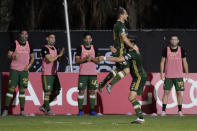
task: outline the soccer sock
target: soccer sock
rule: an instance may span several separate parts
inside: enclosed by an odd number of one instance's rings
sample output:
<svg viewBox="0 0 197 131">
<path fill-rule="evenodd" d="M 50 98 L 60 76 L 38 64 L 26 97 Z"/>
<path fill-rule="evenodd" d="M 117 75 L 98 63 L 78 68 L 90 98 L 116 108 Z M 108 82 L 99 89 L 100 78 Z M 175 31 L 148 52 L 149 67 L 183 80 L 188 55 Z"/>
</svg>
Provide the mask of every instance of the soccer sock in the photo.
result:
<svg viewBox="0 0 197 131">
<path fill-rule="evenodd" d="M 137 99 L 133 99 L 132 101 L 131 99 L 131 102 L 135 110 L 136 114 L 138 118 L 143 119 L 142 113 L 141 110 L 141 106 L 138 100 Z"/>
<path fill-rule="evenodd" d="M 50 95 L 48 93 L 48 92 L 44 94 L 44 107 L 48 112 L 50 110 L 49 101 L 49 99 Z"/>
<path fill-rule="evenodd" d="M 25 89 L 23 88 L 19 88 L 19 95 L 20 107 L 21 111 L 24 111 L 25 99 Z"/>
<path fill-rule="evenodd" d="M 127 75 L 126 74 L 124 71 L 121 71 L 119 72 L 118 73 L 110 83 L 111 86 L 112 84 L 112 86 Z"/>
<path fill-rule="evenodd" d="M 96 94 L 90 94 L 89 96 L 90 106 L 90 110 L 93 111 L 95 107 L 96 98 Z"/>
<path fill-rule="evenodd" d="M 82 95 L 79 94 L 78 97 L 78 107 L 79 111 L 82 111 L 84 99 L 84 94 Z"/>
<path fill-rule="evenodd" d="M 166 111 L 166 108 L 167 104 L 163 104 L 162 107 L 162 111 Z"/>
<path fill-rule="evenodd" d="M 9 106 L 12 99 L 13 99 L 14 89 L 15 88 L 9 88 L 7 93 L 6 94 L 5 105 L 5 109 L 8 109 Z"/>
<path fill-rule="evenodd" d="M 102 82 L 104 86 L 109 80 L 110 80 L 114 77 L 116 76 L 117 72 L 113 70 L 112 69 Z"/>
<path fill-rule="evenodd" d="M 58 93 L 52 93 L 49 98 L 49 103 L 50 103 L 57 97 Z"/>
<path fill-rule="evenodd" d="M 182 105 L 178 105 L 178 111 L 182 111 Z"/>
</svg>

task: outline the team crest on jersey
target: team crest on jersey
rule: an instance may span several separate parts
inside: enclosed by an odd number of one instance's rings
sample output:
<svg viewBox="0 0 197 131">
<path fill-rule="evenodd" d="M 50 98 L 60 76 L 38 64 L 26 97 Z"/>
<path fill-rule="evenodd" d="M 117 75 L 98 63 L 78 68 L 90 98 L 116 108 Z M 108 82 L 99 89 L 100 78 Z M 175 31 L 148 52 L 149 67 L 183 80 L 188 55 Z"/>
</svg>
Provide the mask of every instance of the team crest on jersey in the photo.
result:
<svg viewBox="0 0 197 131">
<path fill-rule="evenodd" d="M 123 27 L 122 32 L 124 35 L 125 33 L 125 29 Z"/>
<path fill-rule="evenodd" d="M 79 83 L 79 86 L 82 87 L 83 85 L 83 83 Z"/>
</svg>

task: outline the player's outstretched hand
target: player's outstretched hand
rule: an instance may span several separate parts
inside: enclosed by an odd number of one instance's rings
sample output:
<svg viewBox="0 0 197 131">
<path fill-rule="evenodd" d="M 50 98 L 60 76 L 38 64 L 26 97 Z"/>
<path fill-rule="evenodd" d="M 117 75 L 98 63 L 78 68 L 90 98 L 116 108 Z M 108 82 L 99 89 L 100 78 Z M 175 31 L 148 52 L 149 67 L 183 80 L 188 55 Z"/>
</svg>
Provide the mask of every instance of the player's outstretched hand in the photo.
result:
<svg viewBox="0 0 197 131">
<path fill-rule="evenodd" d="M 165 77 L 163 73 L 161 75 L 160 73 L 161 80 L 163 80 L 164 82 L 165 78 Z"/>
<path fill-rule="evenodd" d="M 62 48 L 59 54 L 60 57 L 64 54 L 65 50 L 65 48 Z"/>
<path fill-rule="evenodd" d="M 139 49 L 137 45 L 134 45 L 133 49 L 139 54 L 140 54 Z"/>
<path fill-rule="evenodd" d="M 28 71 L 30 68 L 30 66 L 28 64 L 24 69 L 24 71 Z"/>
<path fill-rule="evenodd" d="M 187 74 L 186 72 L 186 78 L 185 76 L 186 82 L 188 82 L 189 76 L 188 72 Z"/>
<path fill-rule="evenodd" d="M 87 55 L 86 58 L 87 61 L 90 62 L 92 58 L 91 59 L 91 55 Z"/>
<path fill-rule="evenodd" d="M 104 60 L 104 56 L 99 56 L 99 61 L 103 61 Z"/>
</svg>

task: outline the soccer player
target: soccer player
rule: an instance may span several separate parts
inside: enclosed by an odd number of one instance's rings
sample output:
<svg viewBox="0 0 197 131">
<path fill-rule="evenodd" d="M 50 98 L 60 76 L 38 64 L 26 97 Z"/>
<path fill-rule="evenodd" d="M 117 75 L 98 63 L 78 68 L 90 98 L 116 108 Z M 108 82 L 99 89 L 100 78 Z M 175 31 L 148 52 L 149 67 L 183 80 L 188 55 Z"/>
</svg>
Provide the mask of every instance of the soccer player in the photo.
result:
<svg viewBox="0 0 197 131">
<path fill-rule="evenodd" d="M 101 56 L 100 59 L 101 60 L 103 60 L 115 62 L 125 62 L 129 64 L 130 72 L 131 75 L 133 80 L 132 81 L 130 88 L 130 92 L 129 99 L 133 106 L 135 110 L 137 117 L 138 117 L 137 120 L 136 120 L 131 123 L 142 123 L 144 122 L 144 118 L 143 118 L 141 110 L 141 106 L 138 100 L 137 99 L 137 95 L 141 95 L 143 93 L 143 89 L 146 81 L 147 75 L 143 67 L 142 63 L 142 59 L 141 55 L 137 53 L 134 49 L 130 48 L 127 52 L 126 54 L 121 57 L 105 57 Z M 132 37 L 129 37 L 130 41 L 133 45 L 136 44 L 136 40 Z M 110 50 L 115 53 L 117 50 L 116 48 L 112 47 L 111 46 Z"/>
<path fill-rule="evenodd" d="M 179 39 L 177 35 L 172 35 L 170 39 L 170 45 L 163 49 L 161 61 L 160 66 L 160 71 L 161 79 L 164 80 L 164 93 L 162 101 L 163 103 L 162 107 L 162 111 L 161 116 L 165 116 L 166 114 L 166 109 L 168 98 L 168 96 L 173 85 L 175 86 L 177 96 L 178 106 L 178 114 L 179 116 L 183 116 L 182 109 L 182 94 L 184 90 L 184 85 L 183 76 L 184 78 L 183 68 L 183 66 L 186 74 L 186 81 L 188 80 L 189 76 L 188 68 L 188 64 L 186 58 L 186 54 L 185 49 L 178 45 L 179 43 Z M 165 75 L 164 72 L 164 65 L 165 67 Z"/>
<path fill-rule="evenodd" d="M 33 49 L 29 43 L 28 40 L 28 31 L 26 30 L 22 30 L 19 32 L 19 36 L 17 41 L 16 39 L 15 42 L 11 44 L 8 50 L 8 57 L 11 61 L 10 69 L 9 82 L 9 87 L 7 94 L 6 92 L 5 105 L 5 109 L 3 112 L 2 116 L 7 116 L 8 114 L 8 108 L 11 103 L 15 89 L 18 85 L 19 89 L 19 93 L 20 109 L 20 115 L 25 116 L 26 116 L 26 113 L 24 112 L 25 100 L 25 89 L 27 88 L 28 82 L 28 71 L 31 67 L 34 61 L 34 58 Z"/>
<path fill-rule="evenodd" d="M 54 115 L 52 111 L 50 109 L 50 105 L 49 105 L 56 97 L 59 94 L 61 86 L 60 88 L 60 85 L 59 80 L 57 74 L 57 61 L 60 60 L 64 53 L 64 49 L 63 47 L 58 55 L 58 53 L 57 49 L 55 46 L 55 40 L 56 42 L 55 34 L 51 33 L 46 36 L 47 43 L 42 49 L 42 82 L 44 93 L 44 104 L 40 107 L 40 111 L 44 112 L 46 116 L 47 115 Z"/>
<path fill-rule="evenodd" d="M 118 10 L 117 14 L 118 16 L 117 22 L 115 23 L 113 29 L 113 33 L 114 45 L 113 45 L 116 49 L 117 50 L 116 53 L 112 53 L 112 56 L 117 57 L 121 57 L 125 54 L 127 49 L 126 50 L 125 46 L 129 46 L 129 47 L 134 49 L 139 53 L 138 47 L 137 46 L 132 44 L 127 37 L 128 33 L 128 29 L 126 28 L 125 23 L 127 20 L 128 16 L 127 12 L 124 8 L 120 7 Z M 126 63 L 122 62 L 116 62 L 116 69 L 110 71 L 110 72 L 105 78 L 102 82 L 99 83 L 99 91 L 103 92 L 102 91 L 105 85 L 109 95 L 111 91 L 113 85 L 118 82 L 118 81 L 126 76 L 130 71 L 129 72 L 129 67 Z M 106 83 L 112 79 L 113 77 L 113 80 L 108 84 Z"/>
<path fill-rule="evenodd" d="M 80 64 L 79 78 L 78 81 L 78 88 L 79 92 L 78 97 L 78 110 L 79 108 L 78 116 L 82 116 L 83 114 L 82 107 L 83 109 L 84 95 L 85 90 L 88 86 L 89 95 L 90 109 L 90 115 L 95 116 L 99 115 L 94 111 L 95 105 L 96 96 L 97 84 L 97 78 L 96 63 L 97 65 L 100 61 L 99 60 L 97 48 L 93 45 L 92 40 L 92 34 L 88 33 L 85 33 L 83 37 L 83 42 L 77 50 L 77 53 L 75 57 L 75 60 L 77 64 Z"/>
</svg>

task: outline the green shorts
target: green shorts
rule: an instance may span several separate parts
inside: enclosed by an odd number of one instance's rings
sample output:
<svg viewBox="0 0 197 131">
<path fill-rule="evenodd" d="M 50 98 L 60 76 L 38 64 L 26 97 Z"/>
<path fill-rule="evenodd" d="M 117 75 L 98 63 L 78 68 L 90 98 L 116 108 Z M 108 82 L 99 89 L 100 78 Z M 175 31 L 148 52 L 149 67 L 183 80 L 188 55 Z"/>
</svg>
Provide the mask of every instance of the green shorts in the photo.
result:
<svg viewBox="0 0 197 131">
<path fill-rule="evenodd" d="M 28 82 L 28 71 L 19 71 L 11 69 L 10 68 L 9 83 L 9 87 L 14 87 L 19 86 L 19 88 L 22 87 L 23 88 L 27 88 Z"/>
<path fill-rule="evenodd" d="M 126 62 L 120 63 L 116 62 L 115 64 L 117 69 L 120 70 L 122 70 L 126 68 L 129 68 L 129 64 L 125 61 Z"/>
<path fill-rule="evenodd" d="M 89 90 L 96 90 L 97 88 L 97 76 L 95 75 L 79 75 L 78 84 L 78 90 L 85 90 L 86 88 L 87 86 Z"/>
<path fill-rule="evenodd" d="M 125 60 L 125 62 L 117 62 L 115 63 L 116 67 L 118 70 L 122 70 L 126 68 L 129 68 L 129 62 L 128 64 Z M 112 53 L 112 56 L 115 57 L 120 57 L 125 55 L 126 53 L 126 49 L 123 50 L 123 53 L 120 53 L 120 48 L 119 50 L 118 48 L 116 53 Z M 121 54 L 123 55 L 120 55 Z"/>
<path fill-rule="evenodd" d="M 147 77 L 146 76 L 142 76 L 141 78 L 141 76 L 137 78 L 133 78 L 130 88 L 130 91 L 134 91 L 137 92 L 138 95 L 140 95 L 144 92 L 143 91 L 146 81 Z"/>
<path fill-rule="evenodd" d="M 184 91 L 184 83 L 183 78 L 165 78 L 164 85 L 164 90 L 171 90 L 171 89 L 173 86 L 174 84 L 176 91 Z"/>
<path fill-rule="evenodd" d="M 44 92 L 54 92 L 58 90 L 60 90 L 61 87 L 60 84 L 59 80 L 57 75 L 42 75 L 42 83 Z"/>
</svg>

